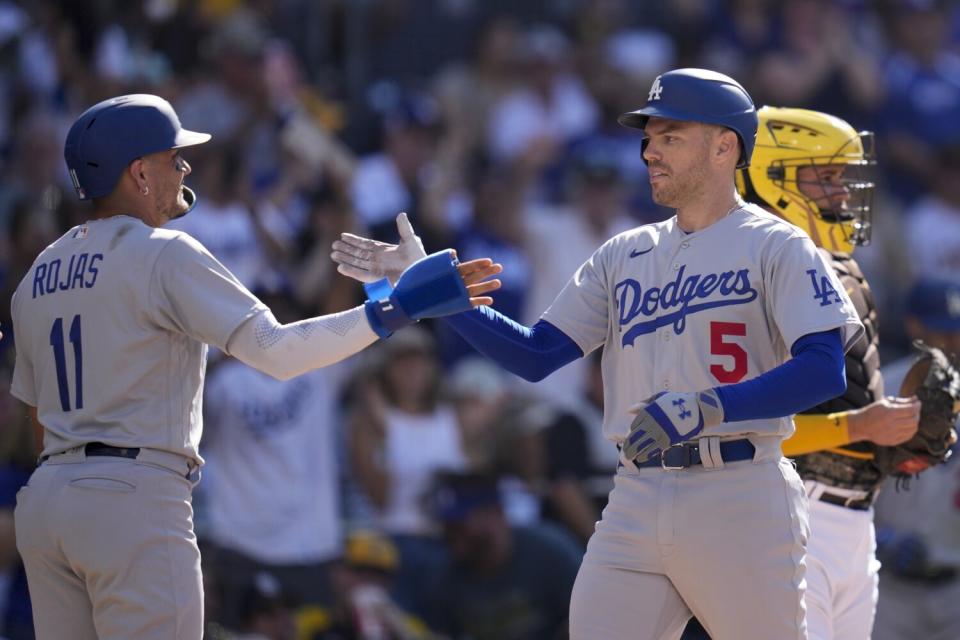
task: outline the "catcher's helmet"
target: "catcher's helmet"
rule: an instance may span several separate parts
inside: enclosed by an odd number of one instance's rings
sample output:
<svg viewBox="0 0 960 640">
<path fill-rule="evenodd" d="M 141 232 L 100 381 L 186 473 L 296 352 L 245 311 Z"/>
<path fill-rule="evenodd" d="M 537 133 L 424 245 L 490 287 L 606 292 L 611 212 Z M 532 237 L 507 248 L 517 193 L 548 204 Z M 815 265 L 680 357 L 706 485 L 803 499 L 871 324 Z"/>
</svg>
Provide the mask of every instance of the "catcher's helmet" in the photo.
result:
<svg viewBox="0 0 960 640">
<path fill-rule="evenodd" d="M 802 109 L 763 107 L 758 111 L 760 123 L 752 164 L 746 169 L 736 172 L 737 187 L 743 197 L 764 206 L 807 232 L 818 246 L 831 251 L 850 253 L 855 246 L 870 244 L 871 210 L 874 187 L 871 174 L 875 165 L 872 133 L 858 132 L 844 120 L 824 113 Z M 820 167 L 843 165 L 844 171 L 840 179 L 846 198 L 843 202 L 835 199 L 830 207 L 818 205 L 815 199 L 802 192 L 797 178 L 799 169 L 805 166 Z M 827 183 L 818 176 L 811 185 L 823 192 Z"/>
<path fill-rule="evenodd" d="M 170 103 L 157 96 L 146 94 L 133 94 L 107 99 L 87 109 L 72 125 L 66 138 L 64 156 L 77 195 L 82 200 L 103 197 L 112 192 L 125 168 L 138 157 L 165 150 L 200 144 L 210 140 L 210 134 L 191 131 L 182 128 L 179 119 Z"/>
<path fill-rule="evenodd" d="M 618 119 L 619 123 L 628 127 L 644 129 L 650 116 L 685 121 L 691 121 L 724 126 L 734 131 L 740 140 L 741 153 L 737 167 L 742 168 L 749 165 L 757 129 L 757 114 L 752 98 L 738 82 L 723 74 L 705 69 L 683 68 L 666 72 L 655 79 L 648 94 L 647 102 L 641 109 L 623 114 Z"/>
</svg>

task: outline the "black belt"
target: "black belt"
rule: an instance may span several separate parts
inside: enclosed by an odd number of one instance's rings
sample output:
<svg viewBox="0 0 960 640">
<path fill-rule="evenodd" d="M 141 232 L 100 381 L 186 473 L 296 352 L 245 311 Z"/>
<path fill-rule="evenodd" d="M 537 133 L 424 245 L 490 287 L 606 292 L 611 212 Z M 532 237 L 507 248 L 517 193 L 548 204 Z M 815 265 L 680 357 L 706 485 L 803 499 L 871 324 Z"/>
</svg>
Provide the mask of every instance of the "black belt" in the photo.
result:
<svg viewBox="0 0 960 640">
<path fill-rule="evenodd" d="M 119 457 L 133 459 L 137 458 L 140 452 L 140 448 L 132 447 L 115 447 L 99 442 L 92 442 L 84 445 L 84 451 L 87 456 L 102 456 Z M 40 458 L 39 462 L 42 463 L 51 456 L 47 455 Z"/>
<path fill-rule="evenodd" d="M 677 470 L 702 464 L 699 445 L 695 443 L 681 443 L 670 447 L 662 451 L 660 456 L 655 456 L 647 461 L 634 464 L 639 468 L 661 467 L 670 470 Z M 731 462 L 752 459 L 756 451 L 754 445 L 746 439 L 720 442 L 720 454 L 724 462 Z"/>
<path fill-rule="evenodd" d="M 117 447 L 98 442 L 84 444 L 83 449 L 87 457 L 99 456 L 118 457 L 130 459 L 137 459 L 141 451 L 141 448 L 135 447 Z M 182 475 L 194 485 L 198 483 L 200 479 L 200 467 L 194 462 L 186 460 L 187 472 L 182 474 L 174 465 L 164 464 L 160 463 L 159 466 L 167 468 L 177 473 Z M 50 456 L 42 456 L 39 460 L 39 464 L 45 462 Z"/>
<path fill-rule="evenodd" d="M 851 499 L 851 498 L 837 494 L 822 492 L 818 498 L 820 501 L 854 510 L 864 511 L 869 509 L 873 503 L 873 496 L 869 495 L 864 498 Z"/>
</svg>

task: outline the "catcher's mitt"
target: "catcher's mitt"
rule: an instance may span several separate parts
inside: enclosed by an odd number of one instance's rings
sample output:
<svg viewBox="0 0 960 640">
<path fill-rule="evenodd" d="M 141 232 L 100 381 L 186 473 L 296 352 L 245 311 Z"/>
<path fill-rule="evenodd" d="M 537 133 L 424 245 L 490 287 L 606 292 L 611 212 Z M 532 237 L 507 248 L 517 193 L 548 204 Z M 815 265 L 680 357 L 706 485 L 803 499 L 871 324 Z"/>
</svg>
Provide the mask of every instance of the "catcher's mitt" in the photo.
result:
<svg viewBox="0 0 960 640">
<path fill-rule="evenodd" d="M 945 354 L 939 349 L 931 347 L 919 340 L 914 342 L 914 347 L 920 351 L 920 357 L 909 370 L 900 388 L 900 395 L 904 397 L 915 395 L 921 400 L 921 413 L 918 430 L 910 440 L 899 445 L 878 447 L 875 455 L 874 464 L 884 473 L 903 478 L 915 475 L 934 465 L 944 463 L 951 456 L 951 448 L 958 438 L 954 428 L 960 407 L 960 374 Z"/>
</svg>

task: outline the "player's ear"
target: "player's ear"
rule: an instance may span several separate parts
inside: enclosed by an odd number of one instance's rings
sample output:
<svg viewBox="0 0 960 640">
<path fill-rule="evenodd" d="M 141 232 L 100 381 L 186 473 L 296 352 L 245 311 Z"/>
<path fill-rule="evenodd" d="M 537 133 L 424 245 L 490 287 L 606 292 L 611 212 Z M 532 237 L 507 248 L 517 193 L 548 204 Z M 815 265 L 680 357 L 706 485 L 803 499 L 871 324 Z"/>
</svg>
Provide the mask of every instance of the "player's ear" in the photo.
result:
<svg viewBox="0 0 960 640">
<path fill-rule="evenodd" d="M 129 174 L 134 181 L 139 191 L 143 190 L 147 183 L 145 173 L 144 174 L 145 164 L 143 158 L 135 158 L 128 166 L 127 170 Z"/>
<path fill-rule="evenodd" d="M 738 153 L 738 143 L 736 134 L 731 129 L 722 129 L 716 138 L 717 142 L 715 149 L 715 153 L 718 159 L 724 159 L 730 156 Z"/>
<path fill-rule="evenodd" d="M 717 135 L 714 150 L 715 156 L 718 161 L 725 163 L 733 156 L 735 165 L 740 158 L 740 142 L 736 134 L 733 130 L 724 128 Z"/>
</svg>

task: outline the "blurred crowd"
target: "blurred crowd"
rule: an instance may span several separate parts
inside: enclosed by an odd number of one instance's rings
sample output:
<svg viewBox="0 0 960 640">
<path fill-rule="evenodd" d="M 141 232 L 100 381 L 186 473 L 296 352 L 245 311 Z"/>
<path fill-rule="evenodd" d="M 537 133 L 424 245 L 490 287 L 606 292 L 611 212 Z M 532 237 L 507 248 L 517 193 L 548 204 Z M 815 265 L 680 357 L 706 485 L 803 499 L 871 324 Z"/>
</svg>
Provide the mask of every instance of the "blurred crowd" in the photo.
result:
<svg viewBox="0 0 960 640">
<path fill-rule="evenodd" d="M 607 238 L 625 229 L 672 215 L 652 203 L 638 133 L 616 125 L 616 115 L 640 106 L 656 74 L 680 66 L 709 67 L 733 76 L 762 104 L 815 108 L 876 132 L 878 159 L 872 245 L 856 250 L 881 308 L 882 358 L 892 361 L 907 353 L 904 295 L 919 278 L 960 279 L 960 7 L 945 0 L 200 0 L 0 0 L 0 332 L 0 611 L 0 637 L 31 638 L 29 600 L 12 541 L 13 498 L 35 463 L 26 413 L 6 394 L 13 362 L 9 296 L 41 249 L 89 213 L 77 200 L 61 155 L 66 129 L 83 109 L 109 96 L 152 92 L 172 101 L 186 128 L 214 134 L 211 143 L 186 152 L 199 201 L 192 213 L 172 225 L 195 236 L 285 321 L 349 308 L 364 299 L 360 285 L 336 273 L 329 244 L 345 230 L 395 240 L 395 214 L 406 210 L 429 251 L 453 246 L 462 259 L 490 256 L 505 266 L 496 308 L 532 324 L 579 265 Z M 601 438 L 602 386 L 596 353 L 531 386 L 483 361 L 440 322 L 401 331 L 361 357 L 282 383 L 219 354 L 211 356 L 205 392 L 204 479 L 195 493 L 197 530 L 203 552 L 209 638 L 404 640 L 422 638 L 509 640 L 561 638 L 570 591 L 584 547 L 612 484 L 617 450 Z M 949 316 L 960 319 L 960 294 L 944 303 Z"/>
</svg>

